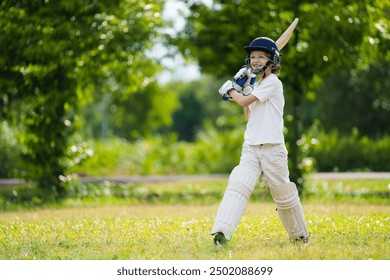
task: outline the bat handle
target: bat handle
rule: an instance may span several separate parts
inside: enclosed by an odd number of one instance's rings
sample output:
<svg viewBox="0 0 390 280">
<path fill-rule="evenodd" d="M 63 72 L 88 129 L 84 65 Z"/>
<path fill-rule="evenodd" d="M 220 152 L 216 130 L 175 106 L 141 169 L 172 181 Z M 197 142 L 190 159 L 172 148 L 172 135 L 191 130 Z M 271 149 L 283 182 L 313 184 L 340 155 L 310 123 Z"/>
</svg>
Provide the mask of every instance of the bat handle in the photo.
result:
<svg viewBox="0 0 390 280">
<path fill-rule="evenodd" d="M 225 93 L 222 97 L 224 101 L 225 100 L 226 101 L 230 99 L 230 96 L 229 95 Z"/>
</svg>

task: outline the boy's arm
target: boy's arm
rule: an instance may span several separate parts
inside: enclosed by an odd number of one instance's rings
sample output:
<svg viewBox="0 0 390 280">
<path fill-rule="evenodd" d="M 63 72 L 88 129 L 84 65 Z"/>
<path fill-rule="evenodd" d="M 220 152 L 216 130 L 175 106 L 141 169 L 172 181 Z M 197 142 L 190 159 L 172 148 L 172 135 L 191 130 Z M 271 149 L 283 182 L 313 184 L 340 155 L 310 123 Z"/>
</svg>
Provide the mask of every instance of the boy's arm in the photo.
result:
<svg viewBox="0 0 390 280">
<path fill-rule="evenodd" d="M 245 118 L 248 122 L 250 115 L 250 111 L 248 106 L 244 106 L 243 109 Z"/>
<path fill-rule="evenodd" d="M 247 107 L 248 106 L 252 103 L 258 100 L 255 96 L 251 94 L 246 96 L 243 95 L 237 92 L 237 91 L 233 89 L 228 92 L 229 96 L 237 103 L 241 106 L 243 107 Z"/>
</svg>

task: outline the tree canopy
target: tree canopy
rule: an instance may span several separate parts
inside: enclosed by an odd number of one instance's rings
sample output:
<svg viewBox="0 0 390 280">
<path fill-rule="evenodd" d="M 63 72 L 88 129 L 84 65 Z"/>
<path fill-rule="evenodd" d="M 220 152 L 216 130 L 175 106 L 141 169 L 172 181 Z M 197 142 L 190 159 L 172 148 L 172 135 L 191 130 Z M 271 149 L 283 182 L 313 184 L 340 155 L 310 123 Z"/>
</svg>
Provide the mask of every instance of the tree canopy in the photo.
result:
<svg viewBox="0 0 390 280">
<path fill-rule="evenodd" d="M 25 146 L 23 153 L 26 166 L 25 178 L 37 181 L 39 186 L 57 196 L 61 196 L 64 190 L 63 182 L 66 181 L 66 159 L 71 145 L 70 140 L 77 126 L 77 114 L 79 106 L 88 103 L 97 94 L 112 94 L 119 98 L 124 98 L 141 91 L 155 82 L 155 76 L 161 68 L 156 62 L 146 56 L 146 52 L 154 45 L 159 29 L 163 24 L 161 14 L 164 1 L 122 0 L 83 1 L 73 0 L 47 1 L 34 0 L 28 1 L 7 0 L 0 3 L 0 27 L 2 31 L 0 35 L 0 65 L 1 116 L 16 123 L 22 131 L 19 141 Z"/>
</svg>

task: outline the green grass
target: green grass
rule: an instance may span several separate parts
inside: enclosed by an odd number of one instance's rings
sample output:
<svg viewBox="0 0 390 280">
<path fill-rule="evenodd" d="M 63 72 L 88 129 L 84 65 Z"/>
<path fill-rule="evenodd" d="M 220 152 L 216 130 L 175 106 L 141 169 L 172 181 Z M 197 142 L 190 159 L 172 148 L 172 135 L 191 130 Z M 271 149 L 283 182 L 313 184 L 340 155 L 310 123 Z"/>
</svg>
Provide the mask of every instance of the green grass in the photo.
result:
<svg viewBox="0 0 390 280">
<path fill-rule="evenodd" d="M 390 259 L 390 204 L 386 196 L 366 196 L 367 192 L 361 191 L 367 187 L 374 193 L 388 193 L 388 183 L 381 181 L 313 181 L 302 200 L 311 237 L 310 246 L 298 246 L 290 243 L 265 189 L 257 188 L 231 241 L 226 248 L 214 247 L 209 233 L 226 183 L 223 179 L 217 181 L 140 184 L 125 187 L 121 185 L 116 195 L 105 192 L 91 196 L 77 194 L 58 205 L 49 205 L 28 209 L 21 207 L 2 212 L 0 216 L 0 259 L 11 260 L 40 259 L 93 260 L 109 260 L 113 259 L 140 260 L 201 260 L 224 259 L 240 260 L 259 259 L 282 260 L 289 259 L 318 260 L 331 260 Z M 312 195 L 316 189 L 319 195 Z M 91 193 L 84 190 L 84 194 Z"/>
<path fill-rule="evenodd" d="M 337 179 L 329 180 L 309 179 L 306 185 L 304 194 L 305 198 L 312 200 L 316 199 L 322 201 L 326 200 L 337 201 L 351 201 L 380 202 L 390 202 L 390 180 L 383 179 L 369 180 L 361 180 L 345 179 L 341 180 Z"/>
<path fill-rule="evenodd" d="M 141 202 L 130 198 L 116 199 L 90 200 L 70 199 L 58 207 L 53 206 L 27 210 L 3 211 L 0 217 L 0 259 L 14 260 L 37 259 L 41 260 L 54 259 L 91 259 L 96 260 L 125 259 L 160 260 L 179 259 L 207 260 L 216 259 L 302 259 L 306 260 L 319 259 L 335 260 L 344 259 L 354 260 L 367 259 L 390 259 L 390 205 L 387 200 L 380 199 L 376 202 L 350 199 L 352 201 L 311 200 L 307 199 L 303 200 L 309 230 L 312 236 L 310 246 L 298 246 L 290 243 L 271 202 L 266 199 L 255 199 L 249 203 L 243 218 L 227 248 L 214 247 L 209 233 L 218 207 L 218 202 L 203 200 L 192 202 L 165 201 L 164 199 L 145 202 Z M 180 193 L 179 189 L 196 193 L 201 189 L 206 190 L 211 182 L 198 182 L 193 184 L 170 183 L 143 185 L 144 193 L 158 191 L 165 194 L 169 191 Z M 351 188 L 359 188 L 346 183 Z"/>
<path fill-rule="evenodd" d="M 324 205 L 312 204 L 306 205 L 307 219 L 312 238 L 310 245 L 300 247 L 290 243 L 270 203 L 251 203 L 228 248 L 213 247 L 209 233 L 217 206 L 185 205 L 142 205 L 90 207 L 52 210 L 40 210 L 33 213 L 9 213 L 2 217 L 0 238 L 2 246 L 0 259 L 390 259 L 389 213 L 390 207 L 381 205 L 331 204 Z"/>
</svg>

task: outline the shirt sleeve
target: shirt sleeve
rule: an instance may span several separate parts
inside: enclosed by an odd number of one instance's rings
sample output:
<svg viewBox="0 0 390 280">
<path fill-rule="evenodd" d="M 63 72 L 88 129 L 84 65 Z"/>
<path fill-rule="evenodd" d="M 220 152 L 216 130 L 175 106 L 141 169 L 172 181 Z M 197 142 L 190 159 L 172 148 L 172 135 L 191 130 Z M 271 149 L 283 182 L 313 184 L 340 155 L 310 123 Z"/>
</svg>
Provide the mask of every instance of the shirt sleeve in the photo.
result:
<svg viewBox="0 0 390 280">
<path fill-rule="evenodd" d="M 260 85 L 253 90 L 252 94 L 256 97 L 263 103 L 273 96 L 276 92 L 276 84 L 274 78 L 276 77 L 272 76 L 260 83 Z"/>
</svg>

